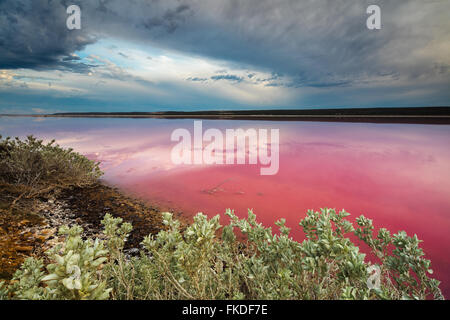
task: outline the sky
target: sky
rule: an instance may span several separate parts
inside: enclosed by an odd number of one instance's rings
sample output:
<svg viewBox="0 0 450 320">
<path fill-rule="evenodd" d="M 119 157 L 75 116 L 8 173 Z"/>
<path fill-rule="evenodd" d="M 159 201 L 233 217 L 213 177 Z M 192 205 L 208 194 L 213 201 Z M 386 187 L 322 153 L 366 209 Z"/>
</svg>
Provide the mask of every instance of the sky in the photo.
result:
<svg viewBox="0 0 450 320">
<path fill-rule="evenodd" d="M 260 109 L 300 109 L 342 107 L 450 106 L 450 1 L 446 0 L 137 0 L 0 0 L 0 113 L 37 113 L 103 111 L 169 111 Z M 374 4 L 381 8 L 381 30 L 369 30 L 366 25 L 368 6 Z M 68 7 L 73 4 L 81 7 L 81 30 L 69 30 L 66 25 Z"/>
</svg>

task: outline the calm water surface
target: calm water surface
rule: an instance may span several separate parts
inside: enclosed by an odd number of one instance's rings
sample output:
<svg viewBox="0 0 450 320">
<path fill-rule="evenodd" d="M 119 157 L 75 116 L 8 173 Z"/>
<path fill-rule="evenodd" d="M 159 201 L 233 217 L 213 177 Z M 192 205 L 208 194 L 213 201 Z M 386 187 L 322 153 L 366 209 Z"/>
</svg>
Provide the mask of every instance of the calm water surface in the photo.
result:
<svg viewBox="0 0 450 320">
<path fill-rule="evenodd" d="M 175 143 L 169 140 L 173 129 L 185 128 L 193 132 L 193 120 L 48 118 L 44 119 L 22 118 L 0 118 L 0 135 L 23 136 L 30 134 L 46 139 L 56 139 L 59 144 L 71 147 L 90 158 L 101 161 L 106 181 L 144 198 L 164 208 L 172 208 L 190 215 L 200 211 L 212 216 L 224 212 L 226 208 L 233 208 L 239 216 L 246 216 L 247 208 L 253 208 L 260 221 L 270 227 L 278 219 L 284 217 L 293 229 L 292 234 L 298 241 L 304 237 L 297 224 L 309 209 L 328 207 L 348 210 L 354 218 L 362 214 L 374 220 L 375 227 L 386 227 L 394 232 L 404 230 L 411 235 L 416 234 L 424 241 L 422 246 L 433 263 L 434 276 L 443 282 L 442 288 L 446 297 L 450 297 L 450 259 L 448 247 L 450 240 L 450 126 L 402 124 L 367 124 L 311 122 L 277 122 L 222 120 L 203 121 L 204 129 L 217 128 L 223 131 L 228 128 L 280 129 L 280 168 L 277 175 L 261 177 L 258 165 L 227 165 L 217 166 L 172 164 L 170 154 Z"/>
</svg>

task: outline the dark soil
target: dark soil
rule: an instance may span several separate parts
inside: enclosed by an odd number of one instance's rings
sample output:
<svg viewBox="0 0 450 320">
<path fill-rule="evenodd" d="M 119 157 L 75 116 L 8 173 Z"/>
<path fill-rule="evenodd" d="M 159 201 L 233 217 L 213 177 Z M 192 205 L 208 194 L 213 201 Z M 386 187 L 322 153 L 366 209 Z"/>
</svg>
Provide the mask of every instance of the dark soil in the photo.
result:
<svg viewBox="0 0 450 320">
<path fill-rule="evenodd" d="M 83 188 L 79 188 L 63 191 L 58 198 L 66 202 L 66 207 L 80 220 L 82 225 L 87 225 L 95 231 L 99 231 L 103 229 L 101 223 L 105 214 L 110 213 L 115 217 L 119 217 L 133 225 L 133 230 L 130 235 L 124 249 L 138 248 L 144 237 L 150 234 L 157 234 L 163 227 L 161 215 L 159 209 L 151 207 L 143 202 L 123 194 L 118 189 L 100 184 L 96 184 L 91 187 Z"/>
<path fill-rule="evenodd" d="M 127 195 L 115 188 L 98 183 L 88 187 L 66 189 L 34 199 L 21 198 L 12 208 L 11 204 L 20 194 L 20 190 L 16 190 L 10 185 L 0 185 L 0 279 L 9 280 L 26 258 L 31 256 L 43 257 L 46 250 L 63 240 L 57 233 L 60 226 L 77 224 L 83 227 L 84 231 L 83 238 L 103 238 L 101 222 L 105 214 L 109 213 L 115 217 L 119 217 L 133 225 L 133 229 L 125 246 L 125 252 L 129 255 L 137 254 L 144 236 L 157 233 L 164 228 L 159 210 L 142 201 Z"/>
</svg>

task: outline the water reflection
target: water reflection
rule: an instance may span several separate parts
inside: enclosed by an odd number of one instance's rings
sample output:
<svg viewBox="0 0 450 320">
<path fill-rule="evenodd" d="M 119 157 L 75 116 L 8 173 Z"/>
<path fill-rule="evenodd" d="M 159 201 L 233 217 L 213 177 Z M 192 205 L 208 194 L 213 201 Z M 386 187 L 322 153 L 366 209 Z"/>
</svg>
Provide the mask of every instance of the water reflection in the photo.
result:
<svg viewBox="0 0 450 320">
<path fill-rule="evenodd" d="M 170 141 L 171 132 L 178 128 L 193 129 L 193 120 L 113 119 L 47 119 L 38 122 L 23 118 L 0 118 L 0 131 L 5 136 L 33 134 L 44 139 L 56 139 L 59 144 L 69 146 L 93 159 L 101 161 L 105 180 L 167 208 L 173 208 L 192 214 L 201 211 L 211 215 L 224 212 L 226 208 L 234 208 L 240 217 L 246 215 L 247 208 L 253 208 L 260 221 L 268 225 L 282 217 L 286 218 L 295 238 L 301 239 L 302 235 L 297 224 L 308 209 L 318 209 L 322 207 L 344 208 L 355 216 L 362 214 L 374 220 L 376 227 L 387 227 L 392 231 L 404 230 L 424 240 L 423 247 L 433 262 L 436 277 L 444 282 L 444 293 L 449 297 L 450 263 L 448 245 L 450 237 L 450 126 L 426 125 L 336 123 L 292 122 L 257 122 L 212 120 L 203 122 L 204 128 L 255 128 L 280 129 L 280 166 L 278 174 L 273 176 L 261 176 L 258 167 L 247 165 L 173 165 L 170 156 L 171 149 L 176 143 Z"/>
</svg>

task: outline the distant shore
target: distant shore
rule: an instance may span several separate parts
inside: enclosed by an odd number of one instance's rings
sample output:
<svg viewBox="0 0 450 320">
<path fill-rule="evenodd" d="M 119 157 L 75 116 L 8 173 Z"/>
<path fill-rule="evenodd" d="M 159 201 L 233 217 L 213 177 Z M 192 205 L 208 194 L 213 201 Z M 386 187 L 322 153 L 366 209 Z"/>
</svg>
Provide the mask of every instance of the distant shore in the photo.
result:
<svg viewBox="0 0 450 320">
<path fill-rule="evenodd" d="M 429 124 L 450 124 L 450 107 L 412 107 L 410 108 L 358 108 L 336 109 L 292 110 L 247 110 L 225 111 L 201 111 L 183 112 L 179 111 L 159 112 L 79 112 L 44 114 L 1 114 L 0 117 L 37 117 L 41 118 L 50 117 L 96 118 L 145 118 L 168 119 L 205 119 L 212 120 L 216 119 L 247 120 L 284 121 L 313 121 L 336 122 L 359 122 L 382 123 L 406 123 Z"/>
</svg>

